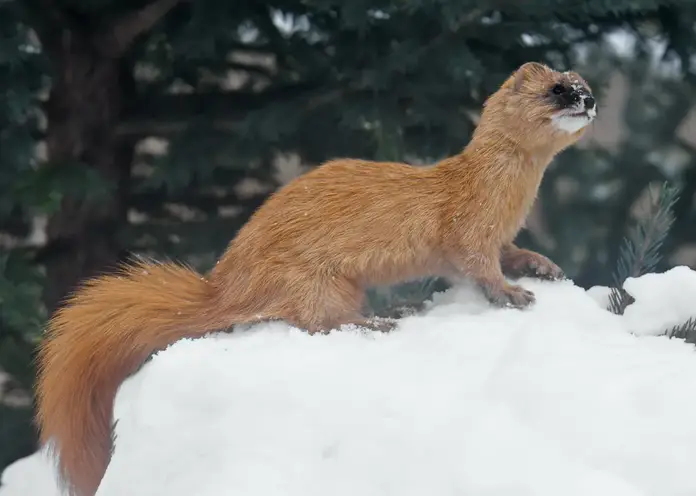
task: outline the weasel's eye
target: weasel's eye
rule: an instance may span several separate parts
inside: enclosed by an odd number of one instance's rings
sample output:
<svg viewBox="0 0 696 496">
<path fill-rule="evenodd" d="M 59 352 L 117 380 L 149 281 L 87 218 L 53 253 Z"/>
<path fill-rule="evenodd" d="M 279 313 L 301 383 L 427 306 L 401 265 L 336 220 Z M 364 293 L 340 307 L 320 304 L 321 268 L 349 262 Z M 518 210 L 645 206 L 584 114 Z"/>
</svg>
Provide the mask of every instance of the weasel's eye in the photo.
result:
<svg viewBox="0 0 696 496">
<path fill-rule="evenodd" d="M 565 87 L 561 84 L 555 84 L 552 89 L 552 92 L 557 95 L 559 95 L 565 92 Z"/>
</svg>

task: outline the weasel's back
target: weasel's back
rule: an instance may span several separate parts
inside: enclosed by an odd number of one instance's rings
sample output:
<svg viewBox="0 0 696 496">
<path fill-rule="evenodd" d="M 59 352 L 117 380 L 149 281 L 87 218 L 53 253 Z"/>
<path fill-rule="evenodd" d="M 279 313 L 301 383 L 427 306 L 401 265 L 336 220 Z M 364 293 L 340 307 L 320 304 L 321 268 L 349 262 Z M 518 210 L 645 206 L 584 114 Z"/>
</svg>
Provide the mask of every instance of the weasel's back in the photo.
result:
<svg viewBox="0 0 696 496">
<path fill-rule="evenodd" d="M 264 266 L 302 262 L 321 266 L 328 270 L 361 272 L 367 267 L 377 268 L 388 260 L 400 273 L 405 268 L 427 263 L 438 233 L 436 209 L 441 194 L 436 186 L 436 178 L 429 168 L 418 168 L 399 163 L 352 160 L 335 160 L 318 167 L 280 189 L 258 210 L 240 231 L 231 246 L 247 259 L 250 254 L 263 261 Z"/>
</svg>

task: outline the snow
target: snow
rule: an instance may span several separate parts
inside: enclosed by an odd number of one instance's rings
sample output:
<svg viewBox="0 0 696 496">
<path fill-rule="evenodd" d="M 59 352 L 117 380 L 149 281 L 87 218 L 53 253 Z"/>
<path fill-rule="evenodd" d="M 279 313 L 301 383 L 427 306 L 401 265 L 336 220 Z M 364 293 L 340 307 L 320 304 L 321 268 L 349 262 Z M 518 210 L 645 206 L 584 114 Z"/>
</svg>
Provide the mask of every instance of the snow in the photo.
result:
<svg viewBox="0 0 696 496">
<path fill-rule="evenodd" d="M 624 282 L 625 289 L 634 297 L 641 300 L 642 304 L 629 306 L 624 313 L 632 332 L 638 335 L 645 335 L 654 333 L 657 329 L 671 327 L 682 324 L 690 318 L 696 316 L 696 278 L 693 271 L 684 266 L 672 269 L 669 278 L 662 277 L 658 274 L 647 274 L 639 278 L 631 278 Z M 671 300 L 669 306 L 665 301 L 665 295 Z"/>
<path fill-rule="evenodd" d="M 425 313 L 403 319 L 397 331 L 384 335 L 351 330 L 312 337 L 281 323 L 259 325 L 239 333 L 214 335 L 195 341 L 180 341 L 159 354 L 123 384 L 116 401 L 116 449 L 98 496 L 181 495 L 330 495 L 603 496 L 687 496 L 696 494 L 696 421 L 696 357 L 694 345 L 655 334 L 696 314 L 696 272 L 681 266 L 666 272 L 629 280 L 625 287 L 637 300 L 621 317 L 606 311 L 607 288 L 594 288 L 587 292 L 569 282 L 520 281 L 537 294 L 537 305 L 526 311 L 492 309 L 472 287 L 462 286 L 436 295 Z M 0 496 L 56 495 L 50 466 L 39 452 L 10 466 L 3 475 Z"/>
</svg>

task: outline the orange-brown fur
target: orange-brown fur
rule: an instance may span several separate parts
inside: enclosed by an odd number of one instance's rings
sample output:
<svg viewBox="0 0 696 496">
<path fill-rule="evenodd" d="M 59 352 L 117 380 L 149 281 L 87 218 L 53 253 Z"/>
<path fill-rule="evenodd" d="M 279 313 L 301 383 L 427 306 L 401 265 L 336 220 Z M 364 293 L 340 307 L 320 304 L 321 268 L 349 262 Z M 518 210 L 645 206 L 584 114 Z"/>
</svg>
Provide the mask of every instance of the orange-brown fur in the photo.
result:
<svg viewBox="0 0 696 496">
<path fill-rule="evenodd" d="M 330 161 L 279 189 L 252 217 L 240 231 L 207 278 L 176 264 L 138 262 L 123 268 L 122 273 L 89 280 L 52 318 L 40 351 L 37 393 L 41 439 L 58 453 L 60 473 L 71 495 L 93 496 L 110 459 L 113 400 L 119 386 L 149 355 L 184 337 L 197 337 L 232 325 L 279 318 L 311 332 L 328 330 L 349 322 L 375 326 L 360 315 L 364 288 L 430 275 L 474 278 L 493 304 L 524 307 L 535 299 L 529 291 L 507 282 L 503 276 L 560 277 L 560 269 L 542 255 L 517 248 L 513 242 L 533 202 L 546 167 L 557 153 L 577 141 L 584 132 L 560 132 L 549 124 L 550 108 L 538 97 L 553 81 L 569 77 L 532 62 L 519 68 L 486 103 L 479 124 L 468 146 L 459 154 L 429 167 L 346 159 Z"/>
</svg>

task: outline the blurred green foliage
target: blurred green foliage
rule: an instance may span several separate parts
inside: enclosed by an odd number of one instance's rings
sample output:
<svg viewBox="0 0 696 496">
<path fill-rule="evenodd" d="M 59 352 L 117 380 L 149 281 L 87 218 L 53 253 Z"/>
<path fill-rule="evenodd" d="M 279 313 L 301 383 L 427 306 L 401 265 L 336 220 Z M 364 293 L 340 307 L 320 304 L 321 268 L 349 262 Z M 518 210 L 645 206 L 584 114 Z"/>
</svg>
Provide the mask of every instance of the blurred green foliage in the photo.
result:
<svg viewBox="0 0 696 496">
<path fill-rule="evenodd" d="M 2 2 L 0 6 L 0 372 L 7 373 L 22 389 L 29 390 L 33 384 L 33 350 L 45 318 L 41 301 L 42 276 L 40 268 L 26 249 L 13 241 L 28 236 L 32 215 L 52 200 L 49 193 L 39 194 L 30 184 L 36 172 L 35 144 L 39 138 L 37 96 L 45 79 L 45 70 L 40 53 L 30 46 L 28 26 L 22 22 L 12 3 Z M 31 424 L 31 407 L 6 405 L 0 403 L 0 472 L 8 463 L 35 450 L 36 435 Z"/>
</svg>

